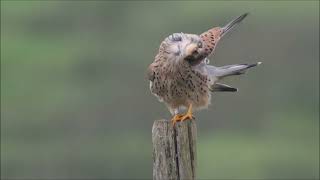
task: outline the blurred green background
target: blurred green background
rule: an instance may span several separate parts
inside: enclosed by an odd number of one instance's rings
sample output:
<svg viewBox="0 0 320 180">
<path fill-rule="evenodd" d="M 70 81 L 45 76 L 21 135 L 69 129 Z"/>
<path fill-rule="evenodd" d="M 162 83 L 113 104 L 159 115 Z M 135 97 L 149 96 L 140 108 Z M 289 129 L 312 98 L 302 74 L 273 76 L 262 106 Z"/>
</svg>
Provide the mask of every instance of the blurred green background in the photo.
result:
<svg viewBox="0 0 320 180">
<path fill-rule="evenodd" d="M 108 178 L 152 178 L 152 155 L 151 128 L 154 120 L 164 118 L 170 119 L 169 111 L 149 92 L 149 84 L 145 76 L 147 66 L 152 62 L 162 40 L 167 36 L 175 32 L 200 33 L 214 26 L 224 25 L 235 17 L 245 12 L 251 12 L 248 17 L 219 43 L 215 56 L 210 58 L 211 64 L 218 65 L 262 61 L 263 65 L 251 70 L 247 74 L 228 79 L 224 81 L 240 89 L 238 93 L 216 93 L 209 109 L 196 114 L 198 129 L 198 166 L 197 175 L 199 179 L 226 179 L 319 178 L 319 1 L 275 1 L 252 2 L 248 1 L 232 2 L 207 1 L 199 2 L 182 1 L 172 2 L 152 2 L 142 1 L 130 2 L 78 1 L 74 2 L 54 1 L 1 1 L 1 178 Z"/>
</svg>

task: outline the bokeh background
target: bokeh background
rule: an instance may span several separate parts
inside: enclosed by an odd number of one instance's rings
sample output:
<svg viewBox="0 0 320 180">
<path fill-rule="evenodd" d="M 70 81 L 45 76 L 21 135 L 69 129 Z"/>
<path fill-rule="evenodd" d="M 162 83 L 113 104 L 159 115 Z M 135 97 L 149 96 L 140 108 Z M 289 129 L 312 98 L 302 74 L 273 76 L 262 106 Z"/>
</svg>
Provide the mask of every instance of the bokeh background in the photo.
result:
<svg viewBox="0 0 320 180">
<path fill-rule="evenodd" d="M 161 41 L 173 32 L 200 33 L 214 26 L 223 25 L 244 12 L 251 12 L 249 16 L 220 42 L 215 55 L 211 59 L 211 64 L 221 65 L 262 61 L 263 65 L 250 70 L 248 74 L 227 79 L 225 82 L 241 89 L 238 93 L 216 93 L 209 109 L 196 114 L 198 130 L 198 166 L 197 175 L 199 179 L 240 179 L 319 178 L 319 1 L 281 1 L 261 2 L 245 1 L 235 2 L 205 1 L 201 2 L 179 1 L 174 2 L 130 1 L 115 2 L 111 1 L 1 1 L 1 178 L 34 178 L 47 179 L 94 178 L 113 179 L 122 178 L 148 179 L 152 178 L 152 155 L 151 128 L 154 120 L 164 118 L 170 119 L 169 111 L 149 92 L 149 84 L 146 78 L 146 68 L 153 60 Z"/>
</svg>

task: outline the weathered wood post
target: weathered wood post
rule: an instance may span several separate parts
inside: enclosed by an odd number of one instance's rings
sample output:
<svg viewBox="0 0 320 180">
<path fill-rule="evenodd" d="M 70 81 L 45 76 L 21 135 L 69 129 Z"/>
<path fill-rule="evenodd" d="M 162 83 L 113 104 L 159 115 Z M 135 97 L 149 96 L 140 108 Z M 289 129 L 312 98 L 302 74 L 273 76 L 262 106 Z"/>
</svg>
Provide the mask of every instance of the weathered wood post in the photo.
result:
<svg viewBox="0 0 320 180">
<path fill-rule="evenodd" d="M 175 128 L 170 121 L 164 120 L 158 120 L 154 122 L 152 130 L 153 152 L 153 180 L 194 180 L 196 173 L 195 174 L 196 166 L 196 137 L 197 135 L 196 124 L 194 120 L 188 120 L 181 122 L 176 123 Z"/>
</svg>

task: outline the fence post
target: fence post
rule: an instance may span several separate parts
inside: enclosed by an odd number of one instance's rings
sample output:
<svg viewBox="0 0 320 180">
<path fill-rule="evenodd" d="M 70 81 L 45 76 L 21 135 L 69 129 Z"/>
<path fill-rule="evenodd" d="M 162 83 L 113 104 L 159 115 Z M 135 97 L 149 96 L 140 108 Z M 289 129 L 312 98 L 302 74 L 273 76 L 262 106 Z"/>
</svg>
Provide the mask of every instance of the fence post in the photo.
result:
<svg viewBox="0 0 320 180">
<path fill-rule="evenodd" d="M 195 174 L 196 166 L 196 140 L 197 132 L 195 120 L 188 120 L 181 122 L 176 123 L 175 128 L 170 121 L 164 120 L 158 120 L 154 122 L 152 130 L 153 154 L 153 180 L 165 180 L 169 179 L 176 180 L 194 180 L 196 173 Z"/>
</svg>

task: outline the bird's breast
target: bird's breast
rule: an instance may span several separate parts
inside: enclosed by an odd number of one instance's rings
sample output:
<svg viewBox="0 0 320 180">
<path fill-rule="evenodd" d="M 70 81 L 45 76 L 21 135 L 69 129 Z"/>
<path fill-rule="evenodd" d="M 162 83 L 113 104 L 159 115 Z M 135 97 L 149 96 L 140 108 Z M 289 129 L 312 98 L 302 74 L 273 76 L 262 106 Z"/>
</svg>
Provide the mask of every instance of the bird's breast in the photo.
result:
<svg viewBox="0 0 320 180">
<path fill-rule="evenodd" d="M 160 100 L 165 102 L 172 107 L 187 106 L 191 103 L 193 104 L 195 108 L 199 108 L 208 106 L 210 99 L 210 93 L 208 84 L 210 80 L 207 76 L 191 68 L 186 68 L 184 69 L 180 69 L 174 72 L 170 71 L 159 70 L 159 71 L 155 73 L 155 78 L 150 84 L 150 88 L 153 94 L 155 94 Z"/>
</svg>

